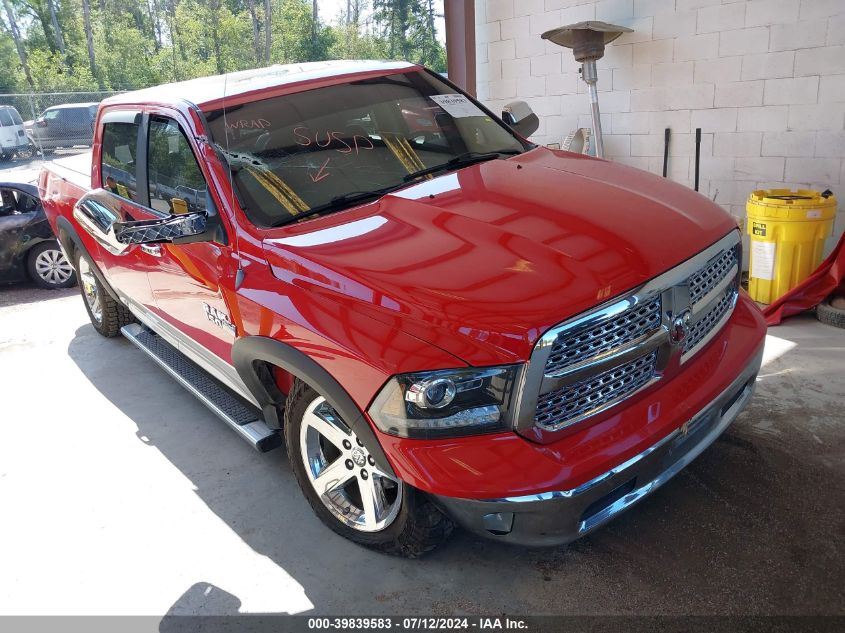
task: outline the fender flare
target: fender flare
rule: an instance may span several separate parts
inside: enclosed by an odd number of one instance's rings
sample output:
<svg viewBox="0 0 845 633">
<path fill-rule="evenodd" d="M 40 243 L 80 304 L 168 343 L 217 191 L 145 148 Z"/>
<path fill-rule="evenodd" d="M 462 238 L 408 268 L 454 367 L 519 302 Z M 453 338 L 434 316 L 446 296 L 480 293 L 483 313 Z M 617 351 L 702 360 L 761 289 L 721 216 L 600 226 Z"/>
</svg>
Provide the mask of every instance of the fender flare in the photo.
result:
<svg viewBox="0 0 845 633">
<path fill-rule="evenodd" d="M 75 253 L 78 249 L 88 259 L 92 271 L 99 283 L 114 300 L 122 304 L 122 302 L 115 291 L 110 285 L 101 272 L 73 226 L 67 218 L 63 217 L 59 217 L 56 222 L 57 232 L 57 240 L 67 256 L 71 259 L 71 265 L 75 267 Z"/>
<path fill-rule="evenodd" d="M 383 471 L 392 477 L 396 476 L 368 420 L 346 391 L 329 372 L 304 353 L 290 345 L 268 337 L 258 336 L 245 336 L 237 339 L 233 345 L 231 355 L 235 367 L 244 383 L 259 403 L 267 420 L 276 422 L 277 427 L 281 427 L 276 407 L 277 403 L 262 382 L 254 365 L 256 361 L 268 362 L 288 372 L 309 385 L 323 396 L 361 441 Z"/>
</svg>

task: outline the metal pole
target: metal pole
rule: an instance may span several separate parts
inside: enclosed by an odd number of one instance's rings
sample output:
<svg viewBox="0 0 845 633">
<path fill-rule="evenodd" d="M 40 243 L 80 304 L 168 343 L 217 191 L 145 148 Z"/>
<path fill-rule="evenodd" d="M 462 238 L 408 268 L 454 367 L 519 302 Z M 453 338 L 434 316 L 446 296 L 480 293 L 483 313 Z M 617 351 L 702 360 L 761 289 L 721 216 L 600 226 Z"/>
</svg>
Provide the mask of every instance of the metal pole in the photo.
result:
<svg viewBox="0 0 845 633">
<path fill-rule="evenodd" d="M 476 96 L 476 53 L 475 30 L 475 3 L 462 0 L 444 0 L 444 5 L 447 57 L 448 78 L 471 95 Z"/>
<path fill-rule="evenodd" d="M 597 72 L 595 60 L 589 60 L 582 63 L 582 78 L 588 86 L 590 99 L 593 130 L 593 135 L 595 139 L 596 157 L 603 158 L 603 143 L 597 87 Z"/>
</svg>

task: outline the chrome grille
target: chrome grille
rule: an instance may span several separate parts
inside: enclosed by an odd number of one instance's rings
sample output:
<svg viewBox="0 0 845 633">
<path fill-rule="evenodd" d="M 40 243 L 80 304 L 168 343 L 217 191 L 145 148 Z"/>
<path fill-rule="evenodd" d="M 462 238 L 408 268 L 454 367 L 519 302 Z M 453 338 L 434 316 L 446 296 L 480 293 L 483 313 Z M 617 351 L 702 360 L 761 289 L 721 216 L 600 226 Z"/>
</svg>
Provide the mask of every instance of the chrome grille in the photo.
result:
<svg viewBox="0 0 845 633">
<path fill-rule="evenodd" d="M 554 375 L 568 367 L 594 357 L 599 354 L 619 347 L 644 336 L 659 328 L 661 323 L 661 301 L 659 296 L 649 302 L 636 305 L 613 318 L 580 331 L 562 333 L 557 337 L 545 366 L 545 375 Z"/>
<path fill-rule="evenodd" d="M 517 407 L 515 428 L 523 434 L 559 430 L 610 409 L 659 380 L 670 380 L 687 360 L 694 358 L 729 318 L 738 297 L 738 273 L 741 256 L 739 231 L 732 232 L 683 263 L 651 280 L 630 293 L 551 328 L 536 344 L 527 367 Z"/>
<path fill-rule="evenodd" d="M 535 424 L 547 430 L 557 430 L 576 422 L 599 409 L 604 408 L 626 397 L 644 386 L 655 374 L 657 352 L 646 355 L 585 380 L 567 386 L 561 389 L 541 395 L 537 403 L 535 418 Z"/>
<path fill-rule="evenodd" d="M 717 258 L 700 270 L 691 276 L 689 280 L 690 300 L 690 305 L 694 306 L 711 291 L 718 286 L 733 269 L 737 262 L 738 253 L 736 248 L 729 248 L 722 252 Z"/>
<path fill-rule="evenodd" d="M 686 338 L 684 342 L 684 353 L 694 349 L 711 331 L 729 311 L 733 304 L 736 293 L 735 285 L 732 285 L 710 311 L 705 314 L 702 318 L 690 327 Z"/>
</svg>

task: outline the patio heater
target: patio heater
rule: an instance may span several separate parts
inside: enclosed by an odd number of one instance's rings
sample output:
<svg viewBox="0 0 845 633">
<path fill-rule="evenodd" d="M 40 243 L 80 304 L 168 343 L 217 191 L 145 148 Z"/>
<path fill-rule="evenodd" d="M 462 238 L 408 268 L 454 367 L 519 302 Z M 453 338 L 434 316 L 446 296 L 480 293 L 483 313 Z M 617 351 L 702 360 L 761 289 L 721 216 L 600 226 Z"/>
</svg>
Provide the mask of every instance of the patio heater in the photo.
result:
<svg viewBox="0 0 845 633">
<path fill-rule="evenodd" d="M 613 41 L 625 32 L 632 32 L 632 29 L 599 21 L 586 21 L 554 29 L 543 33 L 541 37 L 563 47 L 572 49 L 575 60 L 582 63 L 581 75 L 584 82 L 588 85 L 591 105 L 591 112 L 596 152 L 596 157 L 603 158 L 603 144 L 597 88 L 597 74 L 596 61 L 604 56 L 605 45 Z"/>
</svg>

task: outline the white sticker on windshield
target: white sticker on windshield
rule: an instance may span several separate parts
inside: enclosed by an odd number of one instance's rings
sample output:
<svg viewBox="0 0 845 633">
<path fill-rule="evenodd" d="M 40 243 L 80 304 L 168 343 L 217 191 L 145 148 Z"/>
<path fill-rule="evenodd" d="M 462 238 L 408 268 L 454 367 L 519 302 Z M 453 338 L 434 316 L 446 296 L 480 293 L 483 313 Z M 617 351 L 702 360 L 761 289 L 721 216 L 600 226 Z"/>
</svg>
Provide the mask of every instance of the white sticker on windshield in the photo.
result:
<svg viewBox="0 0 845 633">
<path fill-rule="evenodd" d="M 463 95 L 459 94 L 449 94 L 445 95 L 433 95 L 428 97 L 454 118 L 461 118 L 483 116 L 487 116 L 478 107 Z"/>
</svg>

